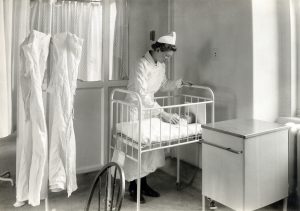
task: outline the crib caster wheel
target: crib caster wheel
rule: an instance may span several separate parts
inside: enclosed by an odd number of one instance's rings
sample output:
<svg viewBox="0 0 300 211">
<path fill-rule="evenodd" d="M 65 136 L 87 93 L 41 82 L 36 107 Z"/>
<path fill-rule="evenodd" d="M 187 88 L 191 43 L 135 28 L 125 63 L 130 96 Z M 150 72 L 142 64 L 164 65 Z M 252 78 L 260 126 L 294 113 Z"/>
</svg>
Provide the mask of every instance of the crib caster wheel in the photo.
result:
<svg viewBox="0 0 300 211">
<path fill-rule="evenodd" d="M 215 210 L 219 207 L 216 206 L 215 201 L 214 201 L 210 198 L 208 198 L 209 204 L 209 209 L 211 210 Z"/>
<path fill-rule="evenodd" d="M 180 191 L 181 189 L 181 183 L 176 182 L 176 187 L 177 191 Z"/>
</svg>

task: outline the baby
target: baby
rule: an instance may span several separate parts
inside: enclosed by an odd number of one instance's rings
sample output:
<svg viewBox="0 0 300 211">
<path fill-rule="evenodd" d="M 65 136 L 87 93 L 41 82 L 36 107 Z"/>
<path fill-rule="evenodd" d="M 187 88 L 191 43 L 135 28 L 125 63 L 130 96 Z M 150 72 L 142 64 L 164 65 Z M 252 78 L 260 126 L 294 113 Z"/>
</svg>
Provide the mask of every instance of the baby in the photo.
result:
<svg viewBox="0 0 300 211">
<path fill-rule="evenodd" d="M 194 113 L 190 112 L 185 112 L 185 113 L 180 115 L 180 123 L 187 124 L 191 124 L 196 122 L 196 118 Z"/>
</svg>

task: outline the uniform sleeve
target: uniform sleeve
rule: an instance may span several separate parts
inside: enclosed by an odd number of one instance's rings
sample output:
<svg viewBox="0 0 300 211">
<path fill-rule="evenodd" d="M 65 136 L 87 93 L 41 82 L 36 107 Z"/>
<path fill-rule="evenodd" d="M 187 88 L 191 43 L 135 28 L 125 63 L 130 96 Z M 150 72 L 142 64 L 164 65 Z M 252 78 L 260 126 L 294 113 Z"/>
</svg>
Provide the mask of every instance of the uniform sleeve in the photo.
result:
<svg viewBox="0 0 300 211">
<path fill-rule="evenodd" d="M 164 77 L 160 90 L 160 91 L 164 92 L 175 91 L 173 90 L 177 89 L 177 80 L 169 80 L 165 77 L 167 76 L 165 74 Z"/>
<path fill-rule="evenodd" d="M 31 85 L 31 77 L 30 72 L 33 67 L 32 60 L 29 52 L 27 52 L 31 50 L 27 45 L 25 45 L 21 47 L 21 51 L 20 54 L 21 59 L 20 82 L 20 87 L 22 95 L 22 100 L 24 104 L 24 108 L 25 116 L 26 120 L 29 120 L 30 116 L 30 105 Z"/>
</svg>

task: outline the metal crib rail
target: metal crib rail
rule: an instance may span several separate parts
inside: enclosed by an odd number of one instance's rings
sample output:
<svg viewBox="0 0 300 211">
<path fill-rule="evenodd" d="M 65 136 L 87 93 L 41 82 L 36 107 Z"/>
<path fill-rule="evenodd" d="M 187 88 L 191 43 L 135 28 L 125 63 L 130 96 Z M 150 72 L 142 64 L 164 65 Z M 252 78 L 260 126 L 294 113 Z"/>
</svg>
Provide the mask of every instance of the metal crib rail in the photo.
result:
<svg viewBox="0 0 300 211">
<path fill-rule="evenodd" d="M 184 85 L 184 87 L 187 87 L 196 89 L 200 89 L 208 91 L 211 96 L 212 106 L 211 121 L 213 124 L 215 120 L 215 116 L 214 109 L 215 111 L 215 106 L 214 101 L 215 103 L 215 98 L 214 93 L 211 88 L 206 86 L 196 85 L 190 84 L 192 85 Z"/>
</svg>

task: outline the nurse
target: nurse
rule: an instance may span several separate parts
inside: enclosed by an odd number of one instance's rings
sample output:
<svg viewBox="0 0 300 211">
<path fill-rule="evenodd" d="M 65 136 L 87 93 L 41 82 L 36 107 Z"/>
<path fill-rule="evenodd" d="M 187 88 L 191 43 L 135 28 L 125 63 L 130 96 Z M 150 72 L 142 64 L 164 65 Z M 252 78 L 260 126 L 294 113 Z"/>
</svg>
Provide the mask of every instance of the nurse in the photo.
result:
<svg viewBox="0 0 300 211">
<path fill-rule="evenodd" d="M 158 90 L 163 91 L 172 91 L 182 87 L 183 82 L 181 79 L 172 81 L 166 78 L 165 69 L 165 64 L 173 55 L 176 50 L 176 33 L 174 32 L 161 37 L 151 46 L 152 49 L 147 52 L 138 62 L 136 68 L 131 71 L 129 75 L 128 90 L 133 91 L 138 93 L 142 101 L 142 106 L 148 108 L 160 108 L 160 105 L 154 101 L 154 95 Z M 147 183 L 146 176 L 160 167 L 165 166 L 165 157 L 164 150 L 154 150 L 156 151 L 147 152 L 142 154 L 141 171 L 141 193 L 140 202 L 145 204 L 145 198 L 142 196 L 159 197 L 160 195 L 157 191 L 153 190 Z M 124 166 L 125 177 L 127 181 L 130 181 L 129 190 L 132 201 L 137 201 L 137 186 L 136 179 L 138 178 L 137 163 L 127 158 L 125 160 Z M 179 122 L 180 117 L 176 114 L 169 113 L 160 109 L 156 109 L 150 112 L 142 114 L 142 118 L 157 117 L 161 117 L 163 121 L 175 124 Z M 126 100 L 131 103 L 137 103 L 137 99 L 131 95 L 127 95 Z M 130 112 L 131 119 L 138 119 L 136 110 Z"/>
</svg>

